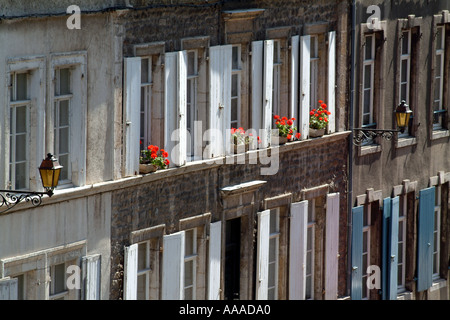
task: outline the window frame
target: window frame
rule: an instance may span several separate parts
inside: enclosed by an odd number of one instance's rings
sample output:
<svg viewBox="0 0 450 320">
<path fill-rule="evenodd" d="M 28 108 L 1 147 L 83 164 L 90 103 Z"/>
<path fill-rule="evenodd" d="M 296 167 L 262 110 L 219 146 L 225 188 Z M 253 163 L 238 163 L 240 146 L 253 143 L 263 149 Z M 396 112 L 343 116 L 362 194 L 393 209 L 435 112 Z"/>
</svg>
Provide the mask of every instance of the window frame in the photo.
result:
<svg viewBox="0 0 450 320">
<path fill-rule="evenodd" d="M 196 143 L 195 134 L 196 123 L 198 120 L 198 83 L 199 79 L 198 62 L 198 49 L 193 49 L 189 50 L 186 50 L 187 54 L 187 79 L 186 112 L 187 115 L 186 120 L 186 129 L 190 134 L 186 140 L 187 146 L 186 150 L 187 154 L 187 161 L 197 160 L 195 155 L 196 147 L 197 141 Z M 194 60 L 193 73 L 189 75 L 189 54 L 194 53 Z M 191 97 L 191 101 L 188 100 L 189 96 Z M 190 90 L 188 89 L 190 84 Z"/>
<path fill-rule="evenodd" d="M 236 112 L 237 114 L 237 119 L 233 120 L 230 115 L 230 128 L 239 128 L 241 125 L 241 93 L 242 95 L 241 89 L 242 67 L 241 56 L 242 52 L 241 44 L 232 44 L 232 61 L 231 66 L 232 64 L 231 75 L 231 82 L 230 86 L 231 90 L 230 98 L 231 96 L 230 104 L 230 108 L 233 108 L 233 100 L 236 100 L 237 108 Z M 234 48 L 237 48 L 237 68 L 233 68 L 233 60 Z M 235 76 L 237 79 L 236 83 L 237 89 L 237 95 L 233 95 L 233 79 Z M 231 111 L 231 116 L 233 113 Z M 235 123 L 235 125 L 232 124 Z"/>
<path fill-rule="evenodd" d="M 153 56 L 145 56 L 141 58 L 141 79 L 140 84 L 141 88 L 140 111 L 140 139 L 142 143 L 140 145 L 140 150 L 145 150 L 147 146 L 151 144 L 151 134 L 152 128 L 151 124 L 152 120 L 152 114 L 153 82 Z M 145 60 L 147 61 L 147 79 L 144 81 L 142 78 L 142 67 Z"/>
<path fill-rule="evenodd" d="M 434 35 L 434 44 L 435 48 L 434 53 L 434 68 L 433 82 L 434 90 L 432 90 L 432 98 L 433 102 L 432 106 L 433 114 L 432 120 L 433 118 L 433 130 L 440 130 L 445 129 L 444 121 L 445 116 L 441 113 L 446 111 L 443 106 L 444 92 L 445 73 L 445 69 L 446 33 L 446 29 L 445 25 L 436 25 L 436 32 Z M 435 40 L 439 30 L 441 30 L 441 38 L 440 49 L 436 40 Z M 438 89 L 439 91 L 439 96 L 436 101 L 435 92 Z M 436 68 L 438 59 L 440 60 L 440 69 Z M 437 78 L 439 78 L 439 89 L 437 86 Z M 437 101 L 438 103 L 437 110 L 435 105 Z M 436 117 L 438 117 L 438 122 L 435 121 Z"/>
<path fill-rule="evenodd" d="M 271 277 L 270 269 L 270 265 L 273 264 L 274 266 L 274 274 L 271 275 L 275 278 L 272 280 L 268 278 L 268 300 L 278 300 L 279 282 L 279 268 L 280 260 L 279 262 L 280 240 L 281 233 L 280 226 L 280 207 L 275 208 L 271 209 L 270 214 L 270 227 L 272 227 L 272 218 L 276 218 L 274 226 L 276 229 L 271 232 L 269 228 L 269 245 L 268 276 Z M 271 248 L 270 244 L 271 240 L 275 242 L 274 248 L 275 250 L 274 256 L 275 260 L 270 260 L 271 254 Z M 273 298 L 270 297 L 270 291 L 273 290 Z M 270 286 L 271 281 L 273 281 L 274 285 Z"/>
<path fill-rule="evenodd" d="M 308 208 L 307 229 L 307 233 L 311 232 L 310 240 L 311 238 L 311 243 L 308 242 L 308 234 L 307 236 L 306 265 L 305 284 L 306 282 L 305 299 L 308 300 L 315 300 L 314 294 L 315 262 L 315 235 L 316 221 L 315 202 L 315 198 L 309 199 Z M 311 272 L 308 274 L 308 254 L 312 255 L 311 256 L 311 264 L 309 268 Z M 310 288 L 308 288 L 308 278 L 311 278 Z M 310 294 L 308 297 L 308 291 L 309 290 Z"/>
<path fill-rule="evenodd" d="M 273 65 L 273 71 L 272 102 L 272 116 L 281 114 L 281 76 L 282 70 L 281 47 L 281 43 L 282 43 L 281 39 L 273 39 L 274 48 Z"/>
</svg>

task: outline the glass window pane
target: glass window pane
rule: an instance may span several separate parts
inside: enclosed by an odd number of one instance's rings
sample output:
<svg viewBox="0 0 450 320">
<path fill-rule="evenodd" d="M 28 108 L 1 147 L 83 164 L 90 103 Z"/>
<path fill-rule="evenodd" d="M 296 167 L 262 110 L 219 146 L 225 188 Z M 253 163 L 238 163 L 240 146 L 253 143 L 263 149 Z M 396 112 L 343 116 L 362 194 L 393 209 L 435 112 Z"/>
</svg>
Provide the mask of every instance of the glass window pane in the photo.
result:
<svg viewBox="0 0 450 320">
<path fill-rule="evenodd" d="M 65 154 L 69 152 L 69 128 L 67 127 L 63 128 L 60 128 L 59 131 L 59 154 Z"/>
<path fill-rule="evenodd" d="M 436 40 L 436 50 L 443 49 L 442 44 L 442 27 L 438 27 L 437 29 Z"/>
<path fill-rule="evenodd" d="M 307 300 L 308 299 L 312 297 L 312 277 L 310 276 L 306 278 L 306 292 L 305 296 Z"/>
<path fill-rule="evenodd" d="M 317 58 L 317 37 L 311 37 L 310 40 L 310 58 Z"/>
<path fill-rule="evenodd" d="M 67 155 L 59 155 L 58 161 L 63 167 L 60 174 L 60 180 L 68 180 L 68 176 L 69 160 L 69 156 Z"/>
<path fill-rule="evenodd" d="M 233 46 L 232 49 L 232 69 L 237 70 L 235 69 L 239 69 L 239 47 L 235 46 Z"/>
<path fill-rule="evenodd" d="M 232 75 L 232 81 L 231 96 L 234 97 L 238 96 L 238 75 L 234 74 L 236 75 Z"/>
<path fill-rule="evenodd" d="M 59 69 L 60 79 L 60 88 L 59 93 L 60 95 L 69 94 L 71 93 L 70 86 L 70 70 L 69 68 Z"/>
<path fill-rule="evenodd" d="M 187 300 L 193 300 L 193 289 L 195 288 L 191 287 L 190 288 L 186 288 L 184 292 L 184 299 Z"/>
<path fill-rule="evenodd" d="M 16 155 L 15 161 L 17 162 L 22 161 L 26 161 L 27 151 L 27 147 L 26 134 L 22 134 L 20 135 L 16 135 L 15 143 L 16 141 L 15 148 L 15 157 Z"/>
<path fill-rule="evenodd" d="M 401 61 L 401 82 L 406 82 L 408 81 L 407 74 L 408 61 L 405 59 Z"/>
<path fill-rule="evenodd" d="M 233 98 L 231 101 L 231 121 L 237 121 L 238 119 L 238 109 L 237 98 Z"/>
<path fill-rule="evenodd" d="M 399 264 L 403 263 L 403 243 L 399 243 L 398 246 L 398 262 Z"/>
<path fill-rule="evenodd" d="M 16 77 L 16 99 L 14 100 L 27 100 L 28 98 L 27 85 L 27 80 L 28 78 L 27 73 L 18 73 Z"/>
<path fill-rule="evenodd" d="M 141 59 L 141 83 L 148 83 L 149 81 L 149 59 L 145 58 L 146 59 Z"/>
<path fill-rule="evenodd" d="M 372 66 L 370 65 L 366 65 L 364 68 L 364 82 L 363 86 L 365 89 L 373 87 L 372 86 Z"/>
<path fill-rule="evenodd" d="M 363 252 L 367 252 L 368 250 L 368 232 L 366 231 L 367 232 L 363 232 Z"/>
<path fill-rule="evenodd" d="M 272 209 L 270 212 L 270 224 L 269 233 L 273 233 L 278 232 L 278 210 L 276 209 Z"/>
<path fill-rule="evenodd" d="M 22 107 L 17 107 L 15 108 L 16 112 L 16 122 L 15 133 L 26 133 L 27 131 L 27 107 L 25 106 L 20 106 Z"/>
<path fill-rule="evenodd" d="M 366 114 L 371 113 L 371 90 L 364 90 L 364 102 L 363 100 L 364 106 L 363 105 L 364 114 Z"/>
<path fill-rule="evenodd" d="M 271 238 L 270 240 L 269 238 L 269 262 L 272 262 L 276 260 L 276 252 L 277 252 L 276 248 L 276 244 L 277 242 L 275 238 Z"/>
<path fill-rule="evenodd" d="M 192 228 L 191 230 L 185 231 L 185 256 L 188 256 L 194 254 L 194 247 L 193 243 L 194 239 L 194 232 Z"/>
<path fill-rule="evenodd" d="M 313 230 L 312 228 L 308 228 L 307 231 L 307 250 L 311 250 L 312 248 L 313 242 L 312 244 L 313 237 L 312 239 L 313 235 Z"/>
<path fill-rule="evenodd" d="M 147 265 L 146 261 L 147 253 L 147 244 L 145 243 L 139 243 L 138 246 L 138 270 L 141 270 L 146 269 L 146 265 Z"/>
<path fill-rule="evenodd" d="M 23 189 L 27 188 L 26 174 L 27 170 L 27 163 L 25 162 L 21 163 L 17 163 L 15 166 L 15 184 L 14 188 L 17 189 Z"/>
<path fill-rule="evenodd" d="M 399 242 L 403 241 L 403 226 L 404 222 L 403 221 L 399 221 L 398 232 L 398 240 Z"/>
<path fill-rule="evenodd" d="M 409 52 L 408 44 L 409 40 L 408 36 L 410 32 L 406 31 L 402 33 L 403 37 L 402 38 L 402 54 L 408 54 Z"/>
<path fill-rule="evenodd" d="M 196 74 L 195 65 L 195 52 L 188 52 L 187 56 L 188 60 L 188 75 L 194 75 Z"/>
<path fill-rule="evenodd" d="M 276 266 L 276 264 L 274 263 L 269 263 L 268 274 L 268 286 L 271 287 L 275 286 Z"/>
<path fill-rule="evenodd" d="M 64 263 L 53 266 L 55 267 L 54 268 L 54 274 L 52 279 L 53 283 L 53 290 L 54 288 L 53 294 L 59 293 L 65 291 L 65 274 L 66 272 Z"/>
<path fill-rule="evenodd" d="M 275 288 L 269 288 L 268 291 L 268 300 L 275 300 Z"/>
<path fill-rule="evenodd" d="M 406 103 L 408 103 L 407 94 L 407 84 L 405 83 L 406 84 L 401 84 L 400 89 L 401 92 L 400 93 L 401 100 L 405 100 Z"/>
<path fill-rule="evenodd" d="M 365 60 L 368 60 L 373 59 L 372 54 L 372 40 L 373 36 L 366 36 L 365 47 Z"/>
<path fill-rule="evenodd" d="M 137 278 L 137 300 L 146 300 L 146 275 L 139 275 Z"/>
<path fill-rule="evenodd" d="M 309 275 L 311 274 L 313 261 L 312 260 L 312 252 L 307 252 L 307 255 L 306 260 L 307 258 L 306 265 L 306 274 Z"/>
<path fill-rule="evenodd" d="M 194 264 L 193 266 L 194 261 L 192 260 L 190 260 L 185 262 L 185 287 L 194 285 L 193 284 L 193 271 Z"/>
<path fill-rule="evenodd" d="M 59 126 L 65 126 L 69 125 L 69 100 L 63 100 L 59 102 Z"/>
</svg>

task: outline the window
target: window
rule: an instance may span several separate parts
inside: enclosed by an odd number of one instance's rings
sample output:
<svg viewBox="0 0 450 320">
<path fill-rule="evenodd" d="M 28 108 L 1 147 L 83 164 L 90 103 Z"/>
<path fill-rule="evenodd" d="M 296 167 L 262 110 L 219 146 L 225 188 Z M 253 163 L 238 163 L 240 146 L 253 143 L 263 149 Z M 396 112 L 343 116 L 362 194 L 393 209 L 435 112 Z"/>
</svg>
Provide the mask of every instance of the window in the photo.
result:
<svg viewBox="0 0 450 320">
<path fill-rule="evenodd" d="M 240 102 L 241 91 L 240 87 L 241 83 L 241 49 L 240 45 L 233 45 L 232 50 L 232 58 L 231 89 L 231 128 L 237 128 L 240 126 L 241 100 Z"/>
<path fill-rule="evenodd" d="M 363 248 L 362 279 L 362 299 L 370 299 L 368 289 L 366 285 L 368 276 L 368 273 L 366 272 L 367 268 L 371 265 L 370 260 L 371 251 L 370 253 L 371 239 L 371 224 L 370 226 L 371 218 L 371 205 L 364 206 L 363 225 Z"/>
<path fill-rule="evenodd" d="M 312 199 L 308 207 L 308 214 L 307 237 L 307 242 L 306 265 L 306 294 L 305 299 L 314 299 L 314 272 L 315 268 L 314 265 L 315 253 L 314 255 L 315 247 L 315 220 L 316 216 L 315 207 L 315 199 Z"/>
<path fill-rule="evenodd" d="M 28 72 L 15 72 L 11 74 L 10 101 L 10 135 L 9 180 L 9 187 L 17 190 L 29 188 L 29 163 L 28 154 L 30 119 L 30 107 L 31 103 L 30 96 L 30 81 Z"/>
<path fill-rule="evenodd" d="M 50 300 L 65 300 L 66 296 L 68 295 L 68 291 L 66 287 L 66 266 L 65 262 L 60 264 L 54 265 L 50 267 L 50 284 L 49 288 Z"/>
<path fill-rule="evenodd" d="M 187 95 L 186 100 L 187 130 L 189 133 L 187 140 L 187 161 L 191 160 L 194 156 L 194 144 L 195 140 L 194 129 L 194 125 L 198 118 L 197 101 L 197 92 L 198 70 L 197 62 L 198 60 L 197 56 L 198 56 L 197 50 L 192 51 L 187 51 Z"/>
<path fill-rule="evenodd" d="M 278 277 L 279 253 L 280 231 L 279 208 L 270 210 L 269 242 L 269 250 L 268 273 L 268 300 L 274 300 L 278 299 Z"/>
<path fill-rule="evenodd" d="M 281 80 L 281 68 L 282 64 L 281 59 L 281 55 L 280 40 L 273 40 L 274 47 L 273 52 L 273 85 L 272 108 L 272 116 L 281 114 L 280 106 L 280 102 Z"/>
<path fill-rule="evenodd" d="M 363 63 L 363 67 L 362 86 L 363 84 L 362 93 L 362 127 L 375 127 L 377 123 L 374 123 L 374 85 L 375 63 L 375 34 L 365 35 L 365 41 Z"/>
<path fill-rule="evenodd" d="M 310 110 L 316 108 L 317 101 L 319 100 L 318 95 L 318 87 L 319 83 L 318 79 L 319 71 L 319 40 L 317 35 L 311 35 L 310 42 Z"/>
<path fill-rule="evenodd" d="M 56 79 L 55 77 L 54 118 L 54 154 L 55 156 L 63 167 L 60 176 L 60 184 L 64 184 L 71 181 L 70 142 L 70 119 L 72 94 L 71 81 L 71 72 L 70 68 L 59 68 L 55 70 Z"/>
<path fill-rule="evenodd" d="M 435 195 L 434 221 L 433 239 L 434 243 L 433 256 L 433 280 L 440 278 L 440 243 L 441 211 L 441 185 L 436 186 Z"/>
<path fill-rule="evenodd" d="M 196 299 L 196 287 L 197 259 L 198 256 L 197 251 L 197 229 L 196 228 L 185 231 L 185 244 L 184 267 L 185 268 L 184 275 L 184 299 L 189 300 Z"/>
<path fill-rule="evenodd" d="M 443 121 L 446 110 L 444 109 L 443 102 L 444 83 L 445 49 L 445 26 L 438 26 L 437 31 L 435 35 L 435 42 L 436 46 L 435 53 L 435 65 L 434 88 L 433 111 L 433 130 L 438 130 L 443 128 Z"/>
<path fill-rule="evenodd" d="M 151 274 L 150 261 L 151 252 L 150 245 L 150 241 L 146 241 L 138 244 L 138 259 L 137 282 L 137 300 L 150 300 L 150 278 Z"/>
<path fill-rule="evenodd" d="M 404 101 L 411 107 L 410 91 L 411 89 L 411 62 L 412 58 L 411 49 L 411 29 L 401 31 L 403 32 L 400 41 L 400 68 L 399 75 L 400 73 L 399 90 L 399 97 L 398 104 Z M 410 128 L 405 128 L 405 132 L 398 135 L 402 137 L 410 136 Z"/>
<path fill-rule="evenodd" d="M 400 197 L 399 215 L 398 230 L 398 274 L 397 278 L 398 282 L 398 292 L 403 292 L 405 289 L 406 262 L 406 246 L 407 224 L 407 196 L 406 194 Z"/>
<path fill-rule="evenodd" d="M 140 115 L 140 140 L 142 143 L 140 144 L 141 150 L 142 150 L 151 144 L 151 120 L 152 98 L 153 81 L 152 72 L 152 57 L 141 58 L 141 84 Z"/>
</svg>

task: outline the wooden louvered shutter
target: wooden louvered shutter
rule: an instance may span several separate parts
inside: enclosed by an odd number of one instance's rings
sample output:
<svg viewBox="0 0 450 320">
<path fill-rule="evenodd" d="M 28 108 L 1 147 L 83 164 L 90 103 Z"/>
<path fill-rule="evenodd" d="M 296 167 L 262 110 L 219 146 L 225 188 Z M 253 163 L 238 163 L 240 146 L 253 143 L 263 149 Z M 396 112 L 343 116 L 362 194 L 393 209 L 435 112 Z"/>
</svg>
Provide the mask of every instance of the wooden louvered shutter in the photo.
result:
<svg viewBox="0 0 450 320">
<path fill-rule="evenodd" d="M 269 253 L 269 243 L 270 221 L 270 210 L 266 210 L 258 213 L 258 221 L 257 262 L 257 267 L 256 300 L 267 300 L 268 294 L 268 275 Z"/>
<path fill-rule="evenodd" d="M 336 114 L 335 107 L 335 99 L 336 101 L 335 95 L 336 79 L 335 81 L 336 73 L 336 31 L 332 31 L 328 33 L 328 94 L 327 99 L 328 97 L 327 105 L 328 109 L 331 113 L 329 116 L 328 128 L 328 132 L 331 133 L 335 132 L 335 121 L 336 117 L 335 112 Z"/>
<path fill-rule="evenodd" d="M 363 266 L 363 245 L 363 224 L 364 206 L 359 206 L 352 209 L 352 223 L 351 260 L 352 264 L 351 266 L 352 270 L 351 277 L 351 300 L 362 300 L 362 275 L 365 270 L 362 270 Z"/>
<path fill-rule="evenodd" d="M 182 300 L 184 297 L 184 263 L 185 241 L 185 231 L 181 231 L 176 233 L 163 236 L 163 247 L 164 245 L 163 258 L 162 283 L 162 300 Z"/>
<path fill-rule="evenodd" d="M 209 260 L 208 283 L 208 300 L 220 300 L 221 268 L 221 247 L 222 225 L 221 221 L 210 223 L 209 249 Z"/>
<path fill-rule="evenodd" d="M 327 194 L 326 221 L 326 228 L 325 255 L 326 253 L 325 262 L 325 300 L 333 300 L 337 299 L 338 291 L 337 293 L 338 285 L 338 273 L 339 229 L 339 193 Z"/>
<path fill-rule="evenodd" d="M 138 244 L 134 244 L 128 247 L 125 247 L 124 260 L 124 300 L 137 300 L 137 281 L 138 259 Z"/>
<path fill-rule="evenodd" d="M 309 135 L 309 123 L 310 101 L 310 35 L 300 37 L 300 101 L 300 105 L 299 118 L 300 118 L 298 130 L 301 134 L 301 135 L 305 140 Z"/>
</svg>

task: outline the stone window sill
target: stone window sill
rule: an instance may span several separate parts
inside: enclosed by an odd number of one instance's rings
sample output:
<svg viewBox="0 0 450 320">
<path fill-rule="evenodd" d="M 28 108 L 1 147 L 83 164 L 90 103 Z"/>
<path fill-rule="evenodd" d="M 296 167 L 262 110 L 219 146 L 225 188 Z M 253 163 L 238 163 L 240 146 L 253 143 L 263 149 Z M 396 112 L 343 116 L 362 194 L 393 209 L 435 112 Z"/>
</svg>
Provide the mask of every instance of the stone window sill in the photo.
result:
<svg viewBox="0 0 450 320">
<path fill-rule="evenodd" d="M 413 298 L 412 292 L 408 291 L 404 291 L 406 292 L 402 292 L 397 295 L 397 300 L 412 300 Z"/>
<path fill-rule="evenodd" d="M 431 138 L 431 140 L 436 140 L 441 138 L 448 137 L 450 136 L 450 131 L 448 130 L 433 130 Z"/>
<path fill-rule="evenodd" d="M 358 151 L 358 155 L 360 156 L 363 156 L 377 153 L 382 151 L 381 145 L 376 144 L 372 144 L 372 145 L 361 146 Z"/>
<path fill-rule="evenodd" d="M 431 287 L 430 288 L 430 292 L 436 291 L 442 289 L 440 288 L 445 288 L 447 285 L 447 281 L 444 279 L 439 278 L 434 280 L 433 279 L 433 283 Z"/>
<path fill-rule="evenodd" d="M 417 141 L 415 137 L 406 137 L 404 138 L 398 138 L 398 140 L 396 142 L 396 148 L 400 148 L 405 147 L 412 146 L 417 144 Z"/>
</svg>

